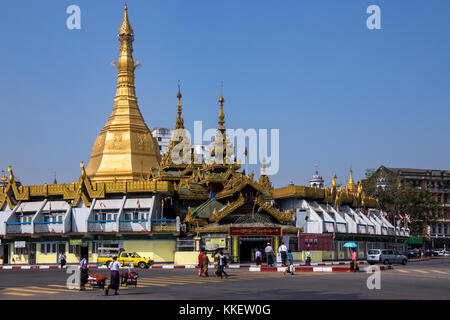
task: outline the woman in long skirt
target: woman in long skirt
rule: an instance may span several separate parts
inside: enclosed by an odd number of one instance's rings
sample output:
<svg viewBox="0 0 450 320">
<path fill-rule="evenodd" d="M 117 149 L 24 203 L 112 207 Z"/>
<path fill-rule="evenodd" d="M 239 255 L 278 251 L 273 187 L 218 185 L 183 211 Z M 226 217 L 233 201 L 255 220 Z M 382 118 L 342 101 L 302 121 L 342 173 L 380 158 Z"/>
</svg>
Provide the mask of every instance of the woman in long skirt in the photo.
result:
<svg viewBox="0 0 450 320">
<path fill-rule="evenodd" d="M 109 266 L 111 273 L 110 283 L 108 287 L 105 292 L 105 295 L 108 295 L 109 289 L 111 289 L 115 290 L 115 295 L 118 295 L 118 292 L 120 281 L 119 269 L 121 265 L 120 262 L 117 261 L 117 257 L 115 255 L 112 262 L 109 265 Z"/>
</svg>

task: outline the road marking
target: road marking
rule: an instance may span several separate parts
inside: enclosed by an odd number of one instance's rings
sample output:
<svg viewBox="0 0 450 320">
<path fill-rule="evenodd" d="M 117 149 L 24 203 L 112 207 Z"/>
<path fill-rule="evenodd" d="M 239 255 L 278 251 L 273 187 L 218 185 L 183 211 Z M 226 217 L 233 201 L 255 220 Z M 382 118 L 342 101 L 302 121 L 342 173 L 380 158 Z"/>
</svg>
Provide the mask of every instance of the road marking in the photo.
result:
<svg viewBox="0 0 450 320">
<path fill-rule="evenodd" d="M 57 291 L 41 290 L 36 290 L 21 288 L 7 288 L 7 290 L 21 291 L 25 292 L 42 293 L 54 294 L 58 293 Z"/>
<path fill-rule="evenodd" d="M 431 271 L 436 272 L 442 274 L 449 274 L 446 272 L 441 271 L 437 270 L 433 270 L 435 269 L 431 270 Z"/>
<path fill-rule="evenodd" d="M 415 269 L 412 271 L 416 271 L 416 272 L 428 274 L 429 272 L 421 270 Z"/>
<path fill-rule="evenodd" d="M 143 281 L 144 283 L 149 282 L 154 282 L 171 283 L 203 283 L 206 281 L 199 281 L 187 280 L 169 279 L 161 279 L 163 280 L 157 279 L 153 279 L 155 280 L 145 280 Z"/>
<path fill-rule="evenodd" d="M 34 296 L 34 294 L 25 293 L 13 292 L 6 292 L 3 294 L 9 295 L 24 296 Z"/>
<path fill-rule="evenodd" d="M 409 271 L 398 269 L 396 269 L 397 271 L 405 273 L 411 273 Z"/>
<path fill-rule="evenodd" d="M 61 292 L 74 292 L 74 290 L 65 289 L 61 289 L 49 288 L 44 287 L 30 286 L 31 287 L 26 287 L 32 289 L 45 290 L 49 290 Z"/>
</svg>

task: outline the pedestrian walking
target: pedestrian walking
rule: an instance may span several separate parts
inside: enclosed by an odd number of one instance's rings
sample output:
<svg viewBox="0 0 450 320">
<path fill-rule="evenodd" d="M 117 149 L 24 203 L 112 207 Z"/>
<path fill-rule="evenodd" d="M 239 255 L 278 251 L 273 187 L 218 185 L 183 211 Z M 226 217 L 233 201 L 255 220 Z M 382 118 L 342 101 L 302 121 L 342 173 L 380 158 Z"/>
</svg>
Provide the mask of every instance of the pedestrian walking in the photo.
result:
<svg viewBox="0 0 450 320">
<path fill-rule="evenodd" d="M 308 266 L 312 265 L 311 264 L 311 254 L 309 250 L 309 248 L 306 252 L 306 261 L 305 265 Z"/>
<path fill-rule="evenodd" d="M 293 256 L 291 250 L 289 250 L 287 254 L 286 260 L 287 258 L 287 264 L 288 264 L 286 269 L 284 273 L 284 274 L 289 273 L 292 275 L 294 275 L 294 269 L 295 271 L 294 265 L 294 261 Z"/>
<path fill-rule="evenodd" d="M 204 250 L 203 249 L 200 252 L 199 256 L 198 254 L 198 275 L 201 276 L 202 276 L 203 270 L 203 259 L 202 259 L 204 254 Z"/>
<path fill-rule="evenodd" d="M 80 291 L 85 290 L 85 286 L 88 282 L 88 273 L 87 260 L 85 256 L 84 255 L 82 259 L 80 262 Z"/>
<path fill-rule="evenodd" d="M 269 267 L 274 265 L 274 253 L 273 249 L 270 244 L 268 241 L 265 251 L 267 262 Z"/>
<path fill-rule="evenodd" d="M 256 260 L 256 264 L 257 266 L 261 265 L 262 255 L 262 253 L 258 248 L 255 253 Z"/>
<path fill-rule="evenodd" d="M 286 261 L 287 253 L 288 251 L 286 246 L 283 241 L 280 246 L 278 251 L 281 255 L 281 258 L 283 266 L 287 266 Z"/>
<path fill-rule="evenodd" d="M 65 256 L 64 252 L 61 252 L 59 256 L 59 261 L 61 269 L 63 269 L 63 268 L 66 264 L 66 254 Z"/>
<path fill-rule="evenodd" d="M 222 250 L 220 250 L 219 253 L 219 258 L 218 273 L 218 277 L 219 275 L 221 279 L 223 278 L 223 274 L 225 275 L 228 280 L 228 276 L 224 269 L 227 263 L 226 258 L 226 256 L 224 255 Z"/>
<path fill-rule="evenodd" d="M 202 263 L 203 267 L 201 276 L 206 277 L 208 277 L 208 273 L 209 261 L 208 255 L 205 253 L 202 257 Z"/>
<path fill-rule="evenodd" d="M 220 249 L 216 249 L 216 250 L 213 255 L 214 263 L 215 272 L 215 276 L 218 277 L 218 273 L 219 259 L 219 253 Z"/>
<path fill-rule="evenodd" d="M 120 282 L 119 267 L 120 269 L 121 265 L 119 261 L 117 261 L 117 256 L 114 256 L 112 262 L 110 262 L 109 267 L 111 273 L 110 278 L 110 283 L 108 287 L 105 291 L 105 295 L 108 296 L 109 290 L 111 289 L 115 290 L 115 295 L 118 295 L 118 291 Z"/>
<path fill-rule="evenodd" d="M 356 248 L 355 250 L 353 247 L 352 252 L 352 257 L 351 270 L 355 271 L 354 272 L 358 271 L 357 258 Z"/>
</svg>

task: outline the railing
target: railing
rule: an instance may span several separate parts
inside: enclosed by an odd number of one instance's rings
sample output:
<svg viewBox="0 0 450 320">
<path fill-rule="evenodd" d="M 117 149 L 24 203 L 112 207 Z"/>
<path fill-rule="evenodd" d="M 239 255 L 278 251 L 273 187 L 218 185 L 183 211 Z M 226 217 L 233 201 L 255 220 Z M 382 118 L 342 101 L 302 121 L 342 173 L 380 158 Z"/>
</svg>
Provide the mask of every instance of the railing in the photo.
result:
<svg viewBox="0 0 450 320">
<path fill-rule="evenodd" d="M 29 233 L 29 234 L 33 233 L 33 227 L 31 223 L 32 222 L 7 222 L 6 225 L 6 233 L 13 234 Z"/>
<path fill-rule="evenodd" d="M 152 231 L 155 232 L 177 232 L 177 219 L 152 219 L 151 222 L 152 222 L 151 227 Z"/>
<path fill-rule="evenodd" d="M 116 220 L 88 220 L 88 232 L 117 232 L 117 224 Z"/>
<path fill-rule="evenodd" d="M 130 231 L 134 232 L 145 231 L 149 231 L 151 230 L 147 230 L 147 227 L 148 219 L 126 219 L 122 220 L 119 220 L 119 230 L 122 231 Z"/>
<path fill-rule="evenodd" d="M 34 227 L 35 233 L 62 233 L 64 232 L 63 227 L 63 222 L 61 221 L 54 221 L 52 222 L 34 222 Z"/>
<path fill-rule="evenodd" d="M 176 251 L 195 251 L 195 240 L 191 239 L 181 239 L 183 240 L 177 239 L 176 246 Z"/>
</svg>

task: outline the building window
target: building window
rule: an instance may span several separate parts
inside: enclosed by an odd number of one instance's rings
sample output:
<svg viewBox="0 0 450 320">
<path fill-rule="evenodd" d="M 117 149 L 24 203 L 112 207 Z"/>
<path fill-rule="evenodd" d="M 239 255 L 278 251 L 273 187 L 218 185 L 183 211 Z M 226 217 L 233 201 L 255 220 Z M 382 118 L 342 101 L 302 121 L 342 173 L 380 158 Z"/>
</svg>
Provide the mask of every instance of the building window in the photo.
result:
<svg viewBox="0 0 450 320">
<path fill-rule="evenodd" d="M 162 138 L 160 137 L 158 137 L 158 141 L 162 141 Z"/>
</svg>

